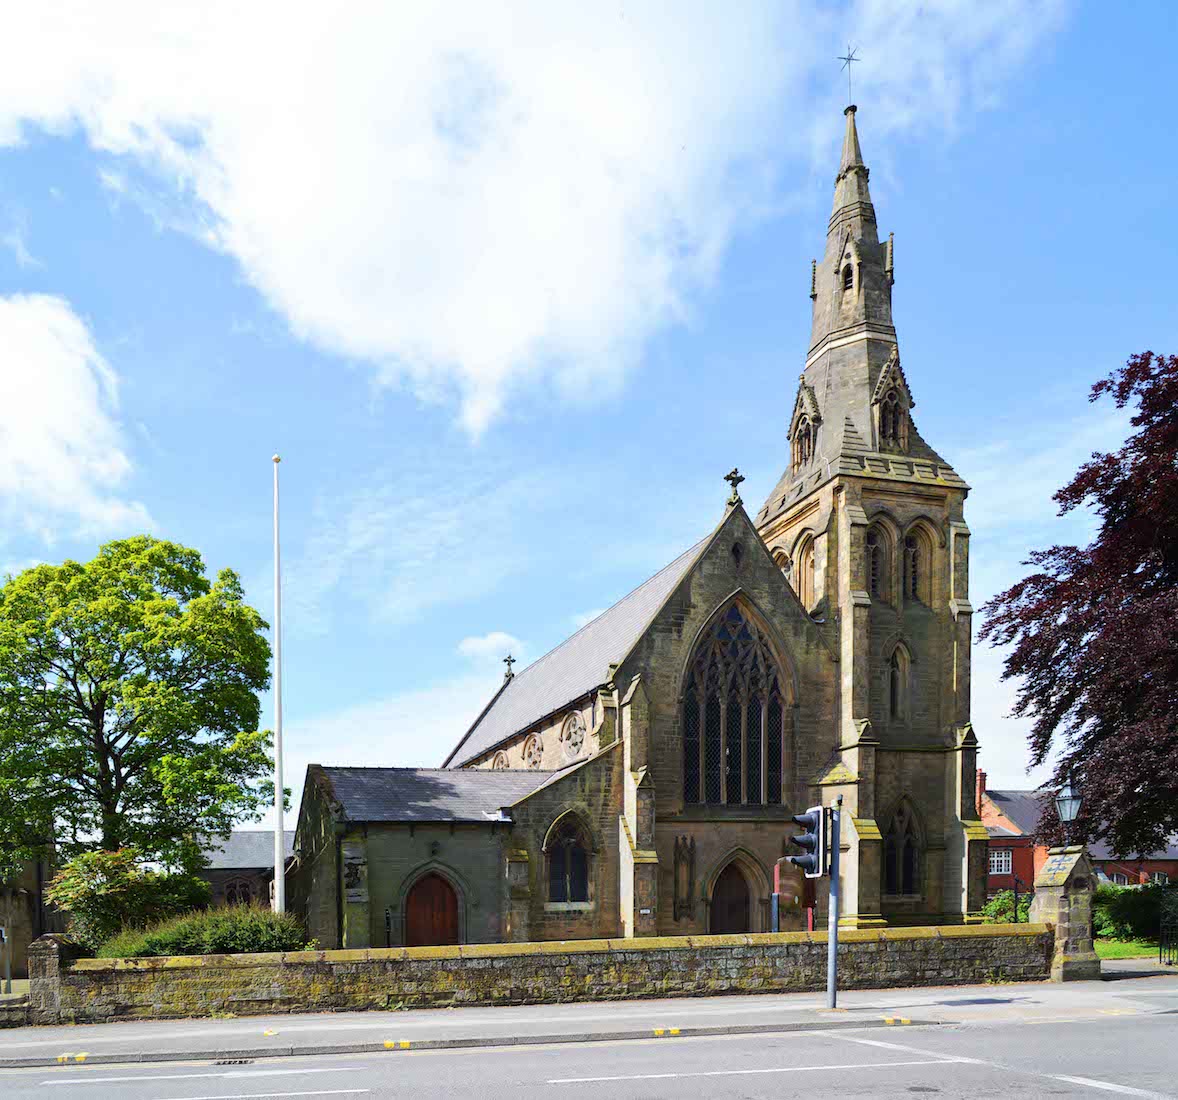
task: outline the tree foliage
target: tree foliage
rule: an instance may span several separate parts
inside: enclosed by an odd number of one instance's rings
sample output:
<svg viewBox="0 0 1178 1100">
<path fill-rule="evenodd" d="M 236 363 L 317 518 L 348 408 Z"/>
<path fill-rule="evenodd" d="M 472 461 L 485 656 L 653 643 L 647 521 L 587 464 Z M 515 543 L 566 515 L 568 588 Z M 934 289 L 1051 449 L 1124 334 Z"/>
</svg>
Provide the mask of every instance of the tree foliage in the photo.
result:
<svg viewBox="0 0 1178 1100">
<path fill-rule="evenodd" d="M 1178 827 L 1178 357 L 1144 352 L 1092 388 L 1090 401 L 1111 397 L 1119 408 L 1134 407 L 1133 432 L 1115 454 L 1095 454 L 1055 496 L 1061 515 L 1087 506 L 1099 521 L 1095 539 L 1085 547 L 1059 545 L 1033 553 L 1027 563 L 1037 570 L 985 604 L 982 638 L 1009 648 L 1003 676 L 1020 680 L 1013 713 L 1032 719 L 1030 739 L 1032 762 L 1039 765 L 1057 750 L 1056 783 L 1071 771 L 1084 796 L 1079 833 L 1108 840 L 1118 855 L 1156 851 Z"/>
<path fill-rule="evenodd" d="M 192 867 L 199 859 L 198 833 L 226 835 L 235 821 L 253 816 L 271 792 L 268 733 L 258 732 L 259 692 L 268 685 L 270 649 L 263 632 L 267 624 L 244 601 L 239 577 L 225 569 L 210 584 L 197 551 L 144 535 L 106 544 L 92 562 L 36 566 L 7 581 L 0 591 L 0 863 L 12 864 L 43 853 L 51 846 L 67 857 L 95 848 L 113 851 L 129 846 L 166 865 Z"/>
<path fill-rule="evenodd" d="M 207 881 L 189 874 L 163 874 L 142 869 L 140 854 L 130 848 L 116 851 L 99 851 L 81 854 L 69 862 L 55 875 L 46 892 L 46 898 L 54 907 L 67 915 L 69 934 L 89 951 L 94 951 L 105 941 L 126 929 L 134 929 L 207 906 L 212 893 Z"/>
</svg>

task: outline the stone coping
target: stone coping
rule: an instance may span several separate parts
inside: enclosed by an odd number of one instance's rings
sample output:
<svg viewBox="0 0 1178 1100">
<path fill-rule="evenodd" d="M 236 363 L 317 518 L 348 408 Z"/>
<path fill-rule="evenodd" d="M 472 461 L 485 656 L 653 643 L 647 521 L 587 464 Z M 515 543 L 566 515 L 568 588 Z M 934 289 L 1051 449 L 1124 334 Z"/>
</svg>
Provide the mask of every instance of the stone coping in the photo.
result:
<svg viewBox="0 0 1178 1100">
<path fill-rule="evenodd" d="M 497 958 L 562 954 L 596 954 L 708 948 L 827 944 L 825 931 L 718 935 L 647 937 L 628 939 L 592 939 L 406 948 L 402 947 L 286 952 L 75 960 L 68 968 L 70 972 L 138 971 L 338 963 Z M 839 943 L 899 942 L 917 940 L 1039 936 L 1052 931 L 1050 924 L 1023 923 L 1004 925 L 956 925 L 839 930 Z"/>
</svg>

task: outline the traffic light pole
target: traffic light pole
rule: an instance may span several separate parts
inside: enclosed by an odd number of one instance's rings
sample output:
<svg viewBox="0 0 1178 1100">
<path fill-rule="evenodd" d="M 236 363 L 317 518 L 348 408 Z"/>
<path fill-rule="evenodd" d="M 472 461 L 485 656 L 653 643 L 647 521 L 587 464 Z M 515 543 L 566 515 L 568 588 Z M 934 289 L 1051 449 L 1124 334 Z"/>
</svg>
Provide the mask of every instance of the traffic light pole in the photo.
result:
<svg viewBox="0 0 1178 1100">
<path fill-rule="evenodd" d="M 828 845 L 830 872 L 828 927 L 827 991 L 827 1009 L 836 1009 L 837 995 L 837 961 L 840 884 L 840 834 L 842 795 L 838 795 L 835 806 L 831 808 L 831 825 Z"/>
</svg>

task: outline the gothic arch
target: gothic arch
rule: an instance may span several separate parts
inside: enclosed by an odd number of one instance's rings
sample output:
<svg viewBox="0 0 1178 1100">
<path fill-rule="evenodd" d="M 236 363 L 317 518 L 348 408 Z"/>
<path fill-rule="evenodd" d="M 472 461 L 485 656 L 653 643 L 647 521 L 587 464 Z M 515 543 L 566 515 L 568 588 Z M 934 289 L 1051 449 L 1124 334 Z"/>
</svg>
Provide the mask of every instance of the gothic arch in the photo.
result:
<svg viewBox="0 0 1178 1100">
<path fill-rule="evenodd" d="M 544 856 L 544 892 L 547 904 L 581 906 L 593 903 L 596 895 L 595 883 L 599 845 L 587 814 L 580 807 L 570 807 L 557 814 L 547 830 L 542 848 Z"/>
<path fill-rule="evenodd" d="M 888 512 L 880 510 L 874 513 L 869 521 L 865 536 L 865 583 L 867 590 L 872 597 L 887 603 L 894 602 L 897 548 L 900 544 L 899 528 Z"/>
<path fill-rule="evenodd" d="M 750 903 L 749 910 L 749 932 L 765 931 L 765 916 L 761 902 L 768 899 L 771 892 L 770 880 L 760 862 L 754 854 L 743 846 L 734 846 L 715 862 L 704 883 L 704 894 L 708 919 L 708 932 L 712 932 L 712 906 L 717 885 L 725 871 L 734 866 L 741 873 L 748 887 Z"/>
<path fill-rule="evenodd" d="M 402 945 L 406 942 L 407 936 L 408 901 L 410 893 L 417 884 L 431 874 L 445 880 L 454 892 L 457 898 L 458 942 L 462 943 L 466 942 L 468 897 L 468 892 L 462 877 L 456 870 L 445 863 L 436 859 L 430 859 L 414 868 L 402 881 L 398 896 L 398 902 L 400 917 L 400 941 Z"/>
<path fill-rule="evenodd" d="M 600 849 L 599 839 L 586 810 L 579 806 L 567 806 L 556 814 L 546 831 L 541 851 L 548 851 L 554 838 L 567 824 L 574 824 L 581 831 L 591 852 L 596 854 Z"/>
<path fill-rule="evenodd" d="M 885 677 L 885 710 L 890 723 L 903 723 L 911 719 L 912 704 L 913 666 L 915 662 L 909 647 L 901 638 L 889 643 L 883 650 L 885 657 L 884 673 Z"/>
<path fill-rule="evenodd" d="M 881 819 L 885 824 L 883 831 L 883 858 L 881 868 L 881 893 L 885 897 L 923 896 L 927 849 L 927 836 L 923 821 L 912 799 L 905 793 L 895 803 L 888 814 Z"/>
<path fill-rule="evenodd" d="M 905 602 L 917 602 L 930 606 L 933 599 L 933 561 L 934 549 L 938 544 L 938 537 L 935 528 L 930 529 L 929 521 L 919 517 L 906 527 L 900 548 L 901 556 L 901 594 Z"/>
<path fill-rule="evenodd" d="M 946 545 L 946 537 L 940 524 L 927 514 L 921 513 L 912 519 L 905 525 L 903 533 L 907 534 L 918 528 L 922 528 L 928 536 L 933 546 L 943 549 Z"/>
</svg>

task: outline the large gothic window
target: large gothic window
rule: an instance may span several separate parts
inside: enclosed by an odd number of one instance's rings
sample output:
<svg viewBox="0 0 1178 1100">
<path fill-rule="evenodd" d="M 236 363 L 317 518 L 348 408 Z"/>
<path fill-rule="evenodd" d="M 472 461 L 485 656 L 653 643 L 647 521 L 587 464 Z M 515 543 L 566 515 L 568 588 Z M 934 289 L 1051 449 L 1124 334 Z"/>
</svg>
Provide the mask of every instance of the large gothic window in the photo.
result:
<svg viewBox="0 0 1178 1100">
<path fill-rule="evenodd" d="M 922 893 L 921 865 L 922 847 L 919 829 L 913 809 L 905 798 L 898 807 L 889 826 L 884 842 L 883 893 L 890 896 L 905 895 L 918 895 Z"/>
<path fill-rule="evenodd" d="M 687 803 L 781 804 L 785 718 L 785 695 L 780 671 L 765 634 L 736 602 L 721 614 L 700 643 L 689 667 L 682 714 L 684 745 L 684 796 Z"/>
</svg>

